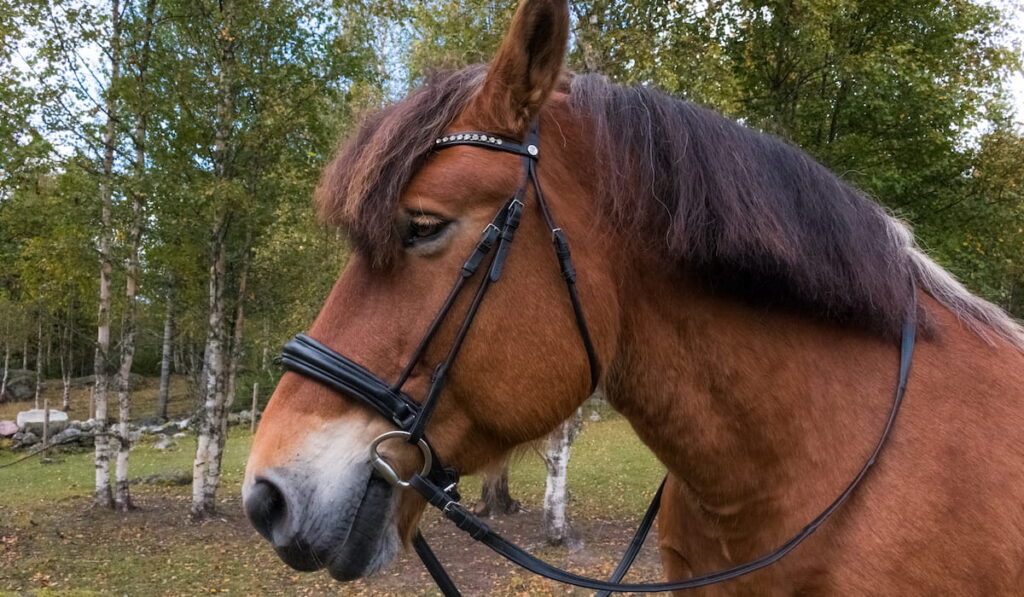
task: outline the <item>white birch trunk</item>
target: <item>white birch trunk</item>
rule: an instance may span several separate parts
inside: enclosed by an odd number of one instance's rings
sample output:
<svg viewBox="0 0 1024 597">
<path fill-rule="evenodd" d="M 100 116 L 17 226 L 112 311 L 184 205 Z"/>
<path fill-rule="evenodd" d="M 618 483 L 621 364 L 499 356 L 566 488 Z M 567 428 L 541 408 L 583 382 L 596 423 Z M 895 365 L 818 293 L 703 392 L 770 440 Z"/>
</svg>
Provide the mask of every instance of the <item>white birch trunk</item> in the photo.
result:
<svg viewBox="0 0 1024 597">
<path fill-rule="evenodd" d="M 208 489 L 208 468 L 215 459 L 219 463 L 219 446 L 217 438 L 225 396 L 226 375 L 224 354 L 225 318 L 224 288 L 226 280 L 226 222 L 222 213 L 215 226 L 211 249 L 211 261 L 209 285 L 209 314 L 207 339 L 204 354 L 203 406 L 201 410 L 197 450 L 193 465 L 193 477 L 191 515 L 194 519 L 203 519 L 213 514 L 215 504 L 213 500 L 216 488 Z"/>
<path fill-rule="evenodd" d="M 34 400 L 36 409 L 40 409 L 40 398 L 42 387 L 43 350 L 42 319 L 42 311 L 40 310 L 37 321 L 37 345 L 35 369 L 35 389 Z"/>
<path fill-rule="evenodd" d="M 226 389 L 215 413 L 216 426 L 212 428 L 213 432 L 209 441 L 206 471 L 207 478 L 205 482 L 206 502 L 212 505 L 215 501 L 216 492 L 219 486 L 223 453 L 226 442 L 227 428 L 227 415 L 234 401 L 237 375 L 239 362 L 242 356 L 244 321 L 244 308 L 248 274 L 251 261 L 250 251 L 251 239 L 251 230 L 246 230 L 245 255 L 239 279 L 237 300 L 232 339 L 226 373 Z"/>
<path fill-rule="evenodd" d="M 568 496 L 567 481 L 567 471 L 570 455 L 570 448 L 582 425 L 582 410 L 578 408 L 573 415 L 548 436 L 545 453 L 543 457 L 547 471 L 544 500 L 544 514 L 546 539 L 550 545 L 572 545 L 575 541 L 567 515 Z"/>
<path fill-rule="evenodd" d="M 215 218 L 211 245 L 210 290 L 210 307 L 204 364 L 205 376 L 203 415 L 197 452 L 193 468 L 193 489 L 191 514 L 194 519 L 206 518 L 214 513 L 216 489 L 219 483 L 222 441 L 221 436 L 226 425 L 227 383 L 225 302 L 227 234 L 229 207 L 225 205 Z M 218 34 L 218 98 L 214 152 L 214 168 L 217 179 L 230 180 L 233 176 L 229 161 L 229 143 L 234 122 L 235 102 L 235 39 L 234 20 L 236 7 L 234 0 L 223 0 L 220 7 L 222 25 Z"/>
<path fill-rule="evenodd" d="M 70 388 L 72 365 L 72 356 L 71 352 L 72 346 L 72 318 L 70 308 L 68 314 L 68 320 L 61 330 L 59 336 L 60 340 L 59 351 L 59 355 L 62 384 L 62 408 L 66 413 L 70 408 Z"/>
<path fill-rule="evenodd" d="M 110 80 L 105 95 L 106 122 L 104 136 L 104 152 L 100 190 L 101 208 L 101 220 L 98 238 L 101 267 L 100 271 L 97 338 L 94 362 L 95 443 L 95 502 L 102 507 L 110 507 L 114 504 L 110 485 L 110 443 L 108 435 L 108 406 L 107 402 L 110 337 L 110 290 L 112 271 L 110 244 L 112 229 L 111 205 L 116 134 L 116 103 L 115 91 L 117 82 L 120 77 L 121 53 L 121 20 L 120 0 L 111 0 Z"/>
<path fill-rule="evenodd" d="M 163 420 L 167 419 L 167 407 L 169 402 L 171 365 L 174 329 L 174 308 L 173 285 L 168 291 L 165 320 L 164 324 L 161 363 L 161 369 L 156 411 L 156 416 Z"/>
<path fill-rule="evenodd" d="M 0 401 L 2 401 L 5 395 L 9 376 L 9 366 L 11 351 L 9 342 L 5 342 L 4 358 L 3 365 L 2 379 L 0 379 Z"/>
<path fill-rule="evenodd" d="M 129 238 L 129 250 L 125 292 L 126 306 L 122 329 L 122 346 L 120 367 L 118 379 L 119 443 L 115 474 L 115 506 L 118 511 L 125 512 L 133 509 L 128 476 L 128 466 L 131 443 L 129 428 L 131 413 L 131 398 L 130 377 L 136 346 L 137 324 L 137 287 L 139 275 L 139 258 L 145 203 L 146 190 L 144 185 L 147 123 L 146 77 L 151 44 L 155 0 L 147 0 L 145 12 L 145 25 L 142 34 L 141 54 L 138 59 L 135 80 L 139 102 L 135 111 L 135 126 L 133 138 L 135 153 L 134 169 L 135 179 L 132 191 L 132 226 Z"/>
</svg>

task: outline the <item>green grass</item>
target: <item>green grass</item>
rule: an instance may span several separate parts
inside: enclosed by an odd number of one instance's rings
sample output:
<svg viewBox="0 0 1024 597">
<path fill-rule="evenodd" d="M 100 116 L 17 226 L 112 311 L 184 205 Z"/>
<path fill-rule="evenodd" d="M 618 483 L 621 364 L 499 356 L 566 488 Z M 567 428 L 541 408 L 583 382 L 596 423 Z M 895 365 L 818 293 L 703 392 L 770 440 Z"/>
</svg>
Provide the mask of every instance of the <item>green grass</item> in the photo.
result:
<svg viewBox="0 0 1024 597">
<path fill-rule="evenodd" d="M 0 469 L 0 502 L 7 508 L 31 507 L 32 505 L 90 495 L 94 487 L 94 474 L 92 451 L 78 448 L 71 452 L 51 451 L 49 455 L 39 456 L 6 469 Z M 175 438 L 176 447 L 164 453 L 152 448 L 153 437 L 144 437 L 130 455 L 130 474 L 132 478 L 142 478 L 152 475 L 184 471 L 191 472 L 196 443 L 195 437 Z M 232 431 L 229 435 L 223 462 L 222 486 L 229 490 L 237 490 L 240 486 L 251 441 L 247 430 Z M 0 452 L 0 466 L 22 457 L 25 453 Z"/>
</svg>

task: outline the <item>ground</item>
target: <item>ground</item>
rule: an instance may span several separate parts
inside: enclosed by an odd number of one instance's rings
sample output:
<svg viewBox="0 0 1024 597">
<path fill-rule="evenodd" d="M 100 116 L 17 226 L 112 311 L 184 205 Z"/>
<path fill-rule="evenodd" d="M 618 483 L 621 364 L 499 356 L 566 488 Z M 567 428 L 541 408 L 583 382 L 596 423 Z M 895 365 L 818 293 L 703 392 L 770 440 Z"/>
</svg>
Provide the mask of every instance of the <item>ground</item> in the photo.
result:
<svg viewBox="0 0 1024 597">
<path fill-rule="evenodd" d="M 192 595 L 202 593 L 317 595 L 438 595 L 431 580 L 411 553 L 370 580 L 341 585 L 322 573 L 298 573 L 286 567 L 247 523 L 240 507 L 239 489 L 251 437 L 245 428 L 231 432 L 227 448 L 218 518 L 199 524 L 187 520 L 190 485 L 139 483 L 132 488 L 138 510 L 123 516 L 90 506 L 93 470 L 90 453 L 56 453 L 46 459 L 36 458 L 0 470 L 0 594 L 31 595 Z M 651 454 L 640 445 L 624 420 L 606 415 L 601 421 L 588 421 L 573 450 L 570 468 L 571 516 L 584 543 L 576 553 L 544 546 L 540 507 L 545 473 L 537 455 L 526 449 L 515 462 L 510 477 L 511 492 L 526 505 L 527 512 L 490 521 L 503 534 L 551 562 L 585 574 L 607 576 L 632 533 L 663 473 Z M 518 570 L 429 512 L 423 531 L 466 595 L 551 595 L 578 594 Z M 172 452 L 159 452 L 146 442 L 131 452 L 132 478 L 188 476 L 195 447 L 193 438 L 183 438 Z M 659 580 L 660 570 L 652 537 L 629 580 Z M 479 494 L 479 480 L 471 478 L 465 480 L 462 493 L 470 498 Z M 0 468 L 20 456 L 0 449 Z"/>
</svg>

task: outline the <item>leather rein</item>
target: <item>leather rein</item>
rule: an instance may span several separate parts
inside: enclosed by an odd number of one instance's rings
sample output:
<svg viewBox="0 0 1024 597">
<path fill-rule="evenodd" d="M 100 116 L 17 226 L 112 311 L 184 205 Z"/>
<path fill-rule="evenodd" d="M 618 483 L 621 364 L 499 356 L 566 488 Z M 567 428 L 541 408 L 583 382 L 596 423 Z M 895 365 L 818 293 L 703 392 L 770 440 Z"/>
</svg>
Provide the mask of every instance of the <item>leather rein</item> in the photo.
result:
<svg viewBox="0 0 1024 597">
<path fill-rule="evenodd" d="M 453 287 L 397 380 L 390 384 L 352 360 L 302 333 L 285 345 L 280 361 L 287 369 L 307 377 L 349 397 L 360 400 L 394 424 L 398 429 L 381 435 L 370 444 L 370 461 L 379 475 L 398 488 L 413 489 L 464 532 L 518 566 L 559 583 L 595 590 L 603 597 L 611 592 L 664 592 L 702 587 L 736 578 L 776 563 L 815 531 L 850 497 L 874 464 L 891 433 L 907 387 L 916 336 L 916 306 L 909 310 L 902 334 L 898 382 L 891 410 L 878 441 L 865 463 L 839 496 L 794 536 L 769 553 L 747 563 L 680 581 L 637 584 L 621 582 L 638 554 L 657 515 L 664 483 L 660 486 L 610 580 L 585 577 L 551 566 L 500 536 L 462 505 L 458 490 L 459 472 L 441 464 L 425 435 L 426 425 L 444 389 L 445 382 L 488 289 L 501 278 L 503 267 L 521 219 L 531 186 L 551 237 L 588 362 L 592 393 L 597 387 L 602 372 L 576 289 L 576 275 L 566 234 L 555 223 L 543 195 L 536 168 L 540 152 L 539 130 L 535 121 L 523 143 L 478 131 L 452 133 L 434 141 L 434 151 L 456 146 L 471 146 L 520 156 L 524 174 L 522 183 L 484 230 L 480 240 L 461 269 Z M 444 360 L 434 368 L 423 400 L 416 401 L 402 390 L 460 295 L 490 255 L 488 264 Z M 378 450 L 381 443 L 399 438 L 419 448 L 424 462 L 421 471 L 404 480 Z M 418 556 L 446 597 L 461 595 L 421 533 L 417 532 L 413 544 Z"/>
</svg>

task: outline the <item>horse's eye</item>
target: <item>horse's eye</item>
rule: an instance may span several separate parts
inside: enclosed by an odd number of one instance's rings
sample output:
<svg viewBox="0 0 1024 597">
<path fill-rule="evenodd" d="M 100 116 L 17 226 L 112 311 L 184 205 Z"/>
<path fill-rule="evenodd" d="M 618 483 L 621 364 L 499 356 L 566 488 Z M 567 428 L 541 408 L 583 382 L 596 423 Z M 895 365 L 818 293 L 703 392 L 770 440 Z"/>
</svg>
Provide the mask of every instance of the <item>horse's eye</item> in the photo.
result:
<svg viewBox="0 0 1024 597">
<path fill-rule="evenodd" d="M 436 215 L 422 214 L 410 218 L 404 240 L 407 246 L 435 239 L 443 232 L 450 222 Z"/>
</svg>

